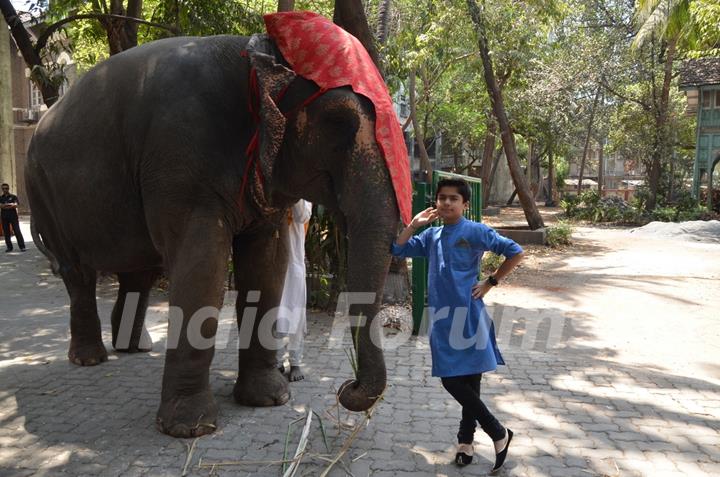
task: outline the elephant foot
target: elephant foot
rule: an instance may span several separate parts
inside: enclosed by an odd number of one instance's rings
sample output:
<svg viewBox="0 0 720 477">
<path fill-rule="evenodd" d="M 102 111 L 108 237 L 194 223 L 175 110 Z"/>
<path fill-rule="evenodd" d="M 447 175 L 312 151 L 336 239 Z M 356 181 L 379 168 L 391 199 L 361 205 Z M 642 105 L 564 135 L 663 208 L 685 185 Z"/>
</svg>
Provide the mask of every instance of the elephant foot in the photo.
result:
<svg viewBox="0 0 720 477">
<path fill-rule="evenodd" d="M 108 360 L 108 355 L 104 345 L 102 342 L 89 344 L 79 345 L 76 344 L 71 340 L 70 348 L 68 352 L 68 359 L 74 364 L 81 366 L 92 366 L 97 365 Z"/>
<path fill-rule="evenodd" d="M 270 369 L 266 369 L 249 371 L 244 371 L 239 375 L 234 387 L 233 394 L 236 402 L 242 405 L 254 407 L 258 407 L 277 406 L 285 404 L 289 400 L 290 396 L 288 381 L 275 366 Z"/>
<path fill-rule="evenodd" d="M 197 437 L 212 433 L 216 430 L 216 423 L 218 410 L 215 400 L 210 389 L 190 396 L 176 396 L 167 401 L 162 402 L 158 411 L 156 419 L 156 426 L 160 432 L 176 437 L 186 438 Z"/>
<path fill-rule="evenodd" d="M 369 392 L 365 389 L 355 380 L 348 380 L 342 385 L 338 391 L 338 399 L 341 405 L 350 411 L 357 412 L 365 411 L 372 407 L 384 392 L 381 388 L 378 392 Z"/>
<path fill-rule="evenodd" d="M 152 339 L 146 329 L 143 327 L 142 333 L 139 339 L 135 340 L 131 340 L 127 347 L 118 347 L 114 341 L 113 346 L 116 352 L 129 353 L 148 352 L 152 350 Z"/>
</svg>

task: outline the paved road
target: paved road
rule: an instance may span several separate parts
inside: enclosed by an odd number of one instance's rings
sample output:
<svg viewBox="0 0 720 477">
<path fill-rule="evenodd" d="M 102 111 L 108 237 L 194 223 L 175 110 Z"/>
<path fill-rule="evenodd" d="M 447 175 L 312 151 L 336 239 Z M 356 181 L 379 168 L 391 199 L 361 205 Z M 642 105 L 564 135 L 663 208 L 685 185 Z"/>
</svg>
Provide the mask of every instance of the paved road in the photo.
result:
<svg viewBox="0 0 720 477">
<path fill-rule="evenodd" d="M 516 432 L 508 465 L 501 475 L 515 476 L 720 475 L 720 357 L 718 325 L 720 262 L 720 246 L 657 245 L 656 255 L 627 240 L 627 232 L 582 230 L 575 249 L 528 263 L 511 282 L 498 289 L 492 300 L 499 338 L 508 365 L 483 379 L 483 394 L 500 419 Z M 191 443 L 195 442 L 187 467 L 188 475 L 281 475 L 280 465 L 257 462 L 282 459 L 287 426 L 311 409 L 321 415 L 331 452 L 325 449 L 317 418 L 310 432 L 309 452 L 297 475 L 319 475 L 327 464 L 321 456 L 339 452 L 351 430 L 337 424 L 334 391 L 351 373 L 348 358 L 331 332 L 332 318 L 322 314 L 311 314 L 306 350 L 309 378 L 292 386 L 293 397 L 285 407 L 253 409 L 234 405 L 231 394 L 238 359 L 232 344 L 237 335 L 230 332 L 228 346 L 217 351 L 210 380 L 221 410 L 218 432 L 195 441 L 172 439 L 153 429 L 163 363 L 166 296 L 155 293 L 148 322 L 157 350 L 148 354 L 114 355 L 102 366 L 83 368 L 69 364 L 66 358 L 68 334 L 68 302 L 60 280 L 48 273 L 46 263 L 30 242 L 28 253 L 3 255 L 0 264 L 0 475 L 41 475 L 176 476 L 183 472 Z M 492 445 L 486 436 L 476 433 L 477 462 L 459 471 L 452 463 L 459 408 L 431 375 L 427 338 L 411 338 L 386 353 L 390 383 L 383 402 L 330 476 L 485 475 L 492 465 Z M 109 316 L 116 287 L 107 279 L 97 290 L 107 347 L 110 343 Z M 647 270 L 678 254 L 684 266 L 680 271 Z M 359 423 L 363 416 L 340 412 L 342 424 Z M 243 465 L 200 467 L 209 462 L 245 461 Z M 300 430 L 297 424 L 290 442 L 294 450 Z M 631 261 L 637 254 L 646 258 L 635 267 Z"/>
</svg>

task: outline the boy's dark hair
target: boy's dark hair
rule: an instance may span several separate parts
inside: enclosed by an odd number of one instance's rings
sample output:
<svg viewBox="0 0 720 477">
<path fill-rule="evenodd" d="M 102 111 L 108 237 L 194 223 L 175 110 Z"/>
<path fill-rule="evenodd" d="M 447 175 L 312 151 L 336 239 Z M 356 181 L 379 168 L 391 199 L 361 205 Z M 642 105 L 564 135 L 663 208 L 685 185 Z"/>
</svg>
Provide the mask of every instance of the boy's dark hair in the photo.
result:
<svg viewBox="0 0 720 477">
<path fill-rule="evenodd" d="M 463 197 L 463 203 L 469 202 L 471 195 L 471 189 L 468 183 L 463 179 L 445 178 L 447 179 L 441 179 L 437 184 L 435 199 L 437 202 L 437 197 L 440 191 L 444 187 L 455 187 L 460 195 Z"/>
<path fill-rule="evenodd" d="M 2 183 L 1 185 L 0 183 L 0 187 L 5 187 L 5 186 L 9 187 L 9 184 L 7 183 Z"/>
</svg>

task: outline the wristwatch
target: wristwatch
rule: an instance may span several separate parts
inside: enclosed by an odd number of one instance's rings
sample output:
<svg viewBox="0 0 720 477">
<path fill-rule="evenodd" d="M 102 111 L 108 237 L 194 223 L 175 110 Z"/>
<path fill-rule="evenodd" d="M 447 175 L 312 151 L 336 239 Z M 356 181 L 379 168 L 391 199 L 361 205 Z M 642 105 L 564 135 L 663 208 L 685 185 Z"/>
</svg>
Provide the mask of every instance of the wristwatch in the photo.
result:
<svg viewBox="0 0 720 477">
<path fill-rule="evenodd" d="M 487 281 L 493 286 L 497 286 L 499 282 L 498 281 L 493 275 L 491 275 L 487 277 Z"/>
</svg>

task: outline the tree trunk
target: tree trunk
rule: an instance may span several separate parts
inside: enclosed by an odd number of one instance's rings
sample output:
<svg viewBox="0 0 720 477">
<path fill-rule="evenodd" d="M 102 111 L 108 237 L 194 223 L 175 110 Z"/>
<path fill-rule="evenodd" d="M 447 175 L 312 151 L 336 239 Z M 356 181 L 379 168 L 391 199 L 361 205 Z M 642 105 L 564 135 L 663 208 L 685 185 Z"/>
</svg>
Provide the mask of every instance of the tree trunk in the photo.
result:
<svg viewBox="0 0 720 477">
<path fill-rule="evenodd" d="M 490 111 L 486 123 L 486 130 L 481 169 L 481 175 L 483 190 L 482 206 L 486 207 L 489 199 L 490 191 L 490 178 L 494 153 L 496 145 L 497 124 Z"/>
<path fill-rule="evenodd" d="M 675 54 L 677 40 L 673 39 L 668 42 L 665 58 L 663 82 L 660 99 L 657 110 L 655 131 L 656 137 L 655 141 L 656 145 L 652 155 L 652 160 L 649 175 L 649 182 L 650 194 L 646 206 L 647 210 L 653 210 L 657 203 L 657 195 L 660 182 L 661 169 L 663 160 L 666 158 L 668 150 L 668 122 L 669 94 L 672 77 L 672 66 Z"/>
<path fill-rule="evenodd" d="M 530 140 L 528 146 L 527 164 L 526 171 L 526 179 L 528 184 L 531 185 L 533 182 L 532 177 L 533 179 L 532 172 L 532 165 L 534 153 L 535 146 L 534 141 Z"/>
<path fill-rule="evenodd" d="M 11 68 L 12 62 L 10 44 L 10 37 L 7 25 L 3 17 L 0 17 L 0 181 L 8 183 L 13 191 L 17 190 L 15 167 L 14 138 L 13 126 L 14 122 L 12 107 L 12 86 L 11 82 L 12 74 Z"/>
<path fill-rule="evenodd" d="M 672 202 L 674 195 L 674 184 L 675 180 L 674 176 L 675 172 L 676 152 L 676 130 L 673 133 L 673 142 L 671 148 L 670 160 L 669 177 L 668 190 L 666 200 L 668 202 Z"/>
<path fill-rule="evenodd" d="M 536 201 L 540 199 L 542 195 L 543 189 L 543 180 L 541 164 L 541 158 L 544 154 L 545 151 L 541 151 L 541 153 L 537 154 L 535 158 L 533 163 L 533 167 L 535 178 L 535 182 L 537 189 L 535 196 Z"/>
<path fill-rule="evenodd" d="M 18 15 L 10 0 L 0 0 L 0 8 L 6 21 L 10 27 L 11 33 L 26 64 L 31 71 L 39 69 L 44 72 L 45 68 L 38 54 L 34 49 L 30 37 Z M 45 104 L 49 107 L 57 101 L 59 96 L 59 88 L 51 83 L 42 80 L 42 78 L 47 75 L 36 74 L 31 74 L 31 78 L 36 85 L 40 90 Z"/>
<path fill-rule="evenodd" d="M 126 21 L 123 26 L 122 35 L 122 41 L 123 51 L 137 46 L 138 39 L 137 36 L 138 24 L 134 22 Z M 128 0 L 128 5 L 126 15 L 133 18 L 142 18 L 142 0 Z"/>
<path fill-rule="evenodd" d="M 416 100 L 415 82 L 416 74 L 415 70 L 411 70 L 409 78 L 409 89 L 410 115 L 413 126 L 414 133 L 420 154 L 420 167 L 425 175 L 425 182 L 431 182 L 432 180 L 433 168 L 428 155 L 424 142 L 424 134 L 419 125 L 419 121 L 417 121 Z"/>
<path fill-rule="evenodd" d="M 389 23 L 391 4 L 391 0 L 380 0 L 378 7 L 378 26 L 377 37 L 379 45 L 383 45 L 387 42 L 389 27 Z"/>
<path fill-rule="evenodd" d="M 503 154 L 503 149 L 501 144 L 495 152 L 492 163 L 492 166 L 489 178 L 488 185 L 487 190 L 488 188 L 488 200 L 491 193 L 494 182 L 494 180 L 499 163 Z"/>
<path fill-rule="evenodd" d="M 552 144 L 549 146 L 548 157 L 548 183 L 547 187 L 548 191 L 548 196 L 546 202 L 546 206 L 555 207 L 555 203 L 553 195 L 553 190 L 555 179 L 555 175 L 554 154 Z"/>
<path fill-rule="evenodd" d="M 598 172 L 598 194 L 601 198 L 603 197 L 604 175 L 604 138 L 601 138 L 599 142 Z"/>
<path fill-rule="evenodd" d="M 477 32 L 480 53 L 482 60 L 485 80 L 495 115 L 498 121 L 501 133 L 501 138 L 507 159 L 511 175 L 515 184 L 529 226 L 532 230 L 545 226 L 531 194 L 519 163 L 513 134 L 505 111 L 503 99 L 494 73 L 488 45 L 483 17 L 476 1 L 472 0 L 467 0 L 469 11 Z"/>
<path fill-rule="evenodd" d="M 293 11 L 294 9 L 294 0 L 279 0 L 278 2 L 278 6 L 277 11 L 280 12 L 284 12 Z"/>
<path fill-rule="evenodd" d="M 590 142 L 591 138 L 592 130 L 596 108 L 598 103 L 601 91 L 601 87 L 602 86 L 598 85 L 591 109 L 590 118 L 589 118 L 586 136 L 583 153 L 579 170 L 579 176 L 578 180 L 577 193 L 580 194 L 582 190 L 582 185 L 584 169 L 585 165 Z"/>
<path fill-rule="evenodd" d="M 120 18 L 108 18 L 99 20 L 106 32 L 109 48 L 109 53 L 111 56 L 137 46 L 137 32 L 138 24 L 134 22 L 130 22 Z M 114 15 L 120 15 L 140 18 L 142 14 L 142 0 L 128 0 L 128 6 L 126 10 L 122 0 L 111 0 L 110 5 L 110 13 Z"/>
<path fill-rule="evenodd" d="M 370 30 L 361 0 L 344 0 L 335 2 L 333 22 L 341 27 L 353 35 L 363 44 L 379 71 L 383 74 L 383 71 L 379 55 L 375 45 L 373 36 Z"/>
</svg>

